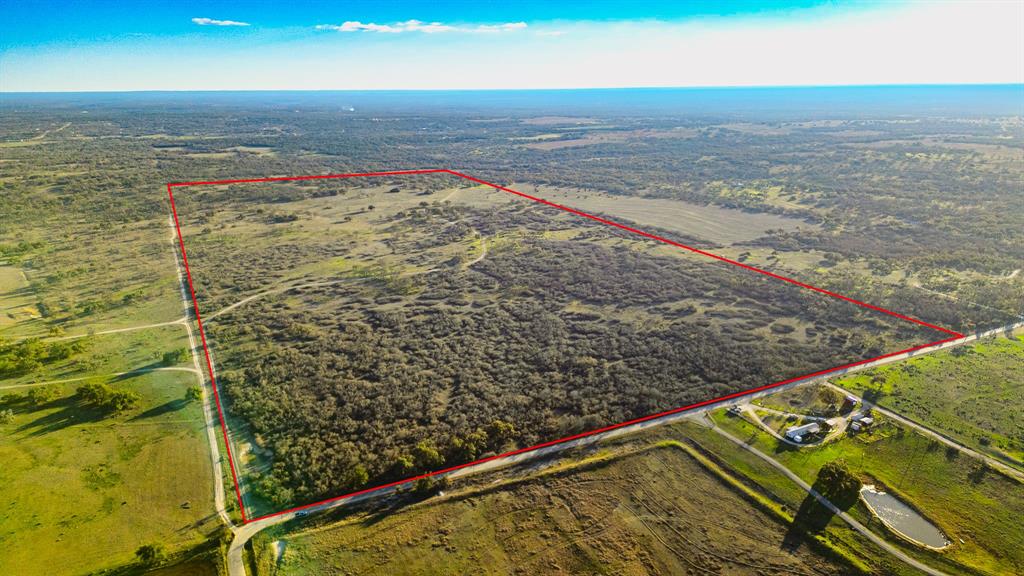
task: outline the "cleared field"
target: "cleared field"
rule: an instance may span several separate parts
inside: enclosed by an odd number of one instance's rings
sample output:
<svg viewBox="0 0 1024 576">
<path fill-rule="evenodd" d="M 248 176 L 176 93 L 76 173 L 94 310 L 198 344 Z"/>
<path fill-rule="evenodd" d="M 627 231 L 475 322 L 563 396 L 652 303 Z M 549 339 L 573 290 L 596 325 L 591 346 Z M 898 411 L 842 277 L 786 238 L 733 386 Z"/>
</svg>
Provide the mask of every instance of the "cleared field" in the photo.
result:
<svg viewBox="0 0 1024 576">
<path fill-rule="evenodd" d="M 1016 338 L 997 338 L 954 350 L 920 357 L 837 380 L 836 384 L 870 398 L 874 402 L 950 435 L 965 444 L 1024 467 L 1024 421 L 1021 417 L 1021 400 L 1024 396 L 1024 342 L 1019 334 Z"/>
<path fill-rule="evenodd" d="M 3 487 L 3 513 L 0 518 L 0 573 L 28 576 L 86 573 L 131 562 L 138 546 L 159 541 L 172 551 L 199 543 L 217 527 L 202 413 L 198 402 L 185 402 L 185 390 L 196 382 L 190 373 L 162 372 L 106 381 L 115 388 L 138 391 L 142 399 L 138 407 L 118 416 L 106 416 L 80 404 L 74 396 L 75 384 L 56 385 L 57 398 L 40 406 L 5 399 L 2 409 L 13 408 L 14 420 L 0 427 L 0 483 Z"/>
<path fill-rule="evenodd" d="M 284 553 L 274 574 L 680 574 L 724 573 L 735 574 L 786 573 L 849 574 L 853 567 L 831 561 L 802 546 L 792 553 L 783 546 L 788 528 L 775 517 L 753 506 L 746 497 L 714 476 L 678 447 L 664 446 L 496 488 L 471 490 L 383 516 L 356 516 L 326 527 L 282 536 Z"/>
<path fill-rule="evenodd" d="M 595 192 L 572 190 L 544 186 L 540 189 L 525 183 L 512 186 L 517 190 L 577 209 L 606 215 L 614 220 L 628 220 L 646 227 L 655 227 L 720 245 L 726 245 L 749 241 L 763 236 L 770 230 L 815 230 L 819 227 L 797 219 L 766 213 L 756 213 L 733 209 L 699 205 L 676 200 L 627 197 Z"/>
<path fill-rule="evenodd" d="M 540 138 L 533 142 L 522 144 L 524 148 L 546 151 L 594 145 L 633 142 L 651 138 L 693 138 L 698 132 L 697 130 L 682 128 L 677 128 L 666 130 L 656 130 L 650 129 L 605 131 L 600 126 L 595 129 L 585 128 L 579 131 L 554 134 L 553 138 L 563 138 L 567 136 L 579 136 L 574 138 L 554 139 L 548 134 L 544 134 L 545 138 Z"/>
<path fill-rule="evenodd" d="M 41 316 L 23 271 L 19 266 L 0 264 L 0 335 L 3 335 L 6 330 L 14 327 L 20 323 L 32 322 Z"/>
<path fill-rule="evenodd" d="M 0 335 L 11 339 L 46 336 L 51 328 L 58 327 L 69 335 L 173 320 L 183 316 L 171 245 L 171 233 L 166 215 L 113 228 L 90 222 L 56 225 L 44 231 L 39 229 L 24 234 L 33 245 L 20 257 L 32 263 L 21 268 L 31 286 L 10 290 L 0 289 L 0 316 L 14 312 L 18 321 L 7 326 L 0 319 Z M 34 312 L 18 312 L 26 307 Z"/>
</svg>

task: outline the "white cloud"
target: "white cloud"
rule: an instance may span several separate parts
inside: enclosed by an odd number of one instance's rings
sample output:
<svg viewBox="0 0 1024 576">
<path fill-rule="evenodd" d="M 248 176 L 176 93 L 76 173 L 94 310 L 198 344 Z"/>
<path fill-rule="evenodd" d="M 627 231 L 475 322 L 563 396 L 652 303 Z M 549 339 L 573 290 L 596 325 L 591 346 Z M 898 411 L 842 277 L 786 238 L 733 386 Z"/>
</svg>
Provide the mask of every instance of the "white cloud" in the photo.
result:
<svg viewBox="0 0 1024 576">
<path fill-rule="evenodd" d="M 514 23 L 506 23 L 495 25 L 480 25 L 469 31 L 484 32 L 502 32 L 519 30 L 527 28 L 527 24 L 524 22 L 516 22 Z"/>
<path fill-rule="evenodd" d="M 227 20 L 221 20 L 206 18 L 201 18 L 197 17 L 190 20 L 197 25 L 204 26 L 210 25 L 213 26 L 250 26 L 250 24 L 246 22 Z"/>
<path fill-rule="evenodd" d="M 340 32 L 362 32 L 395 33 L 411 32 L 432 33 L 457 32 L 462 33 L 495 33 L 515 31 L 527 28 L 527 24 L 523 22 L 504 23 L 491 25 L 463 26 L 456 26 L 435 22 L 426 23 L 415 19 L 391 24 L 365 23 L 358 21 L 346 21 L 339 25 L 321 24 L 316 26 L 316 30 L 330 30 Z"/>
</svg>

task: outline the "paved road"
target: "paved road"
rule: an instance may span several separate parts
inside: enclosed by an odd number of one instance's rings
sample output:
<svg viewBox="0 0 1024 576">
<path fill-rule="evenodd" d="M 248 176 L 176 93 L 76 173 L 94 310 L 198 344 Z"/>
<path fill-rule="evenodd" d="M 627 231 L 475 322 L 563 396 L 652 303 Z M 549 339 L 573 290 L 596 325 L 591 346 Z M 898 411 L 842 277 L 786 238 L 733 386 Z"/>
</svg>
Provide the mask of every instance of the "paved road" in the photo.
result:
<svg viewBox="0 0 1024 576">
<path fill-rule="evenodd" d="M 925 573 L 935 576 L 948 576 L 943 572 L 935 569 L 917 560 L 898 549 L 880 537 L 846 513 L 837 507 L 802 479 L 779 462 L 711 423 L 711 429 L 769 464 L 781 472 L 858 532 L 875 544 L 893 556 L 905 563 Z"/>
<path fill-rule="evenodd" d="M 476 464 L 451 472 L 450 477 L 455 478 L 473 475 L 485 471 L 543 457 L 566 450 L 600 442 L 616 437 L 636 433 L 640 430 L 669 423 L 737 403 L 745 403 L 759 397 L 778 393 L 782 389 L 794 387 L 905 360 L 914 357 L 969 343 L 981 338 L 1002 333 L 1011 333 L 1015 330 L 1024 327 L 1024 321 L 1010 325 L 966 336 L 937 345 L 837 371 L 824 375 L 800 380 L 748 396 L 658 418 L 610 430 L 604 433 L 527 452 Z M 230 576 L 245 576 L 242 549 L 251 537 L 263 529 L 289 521 L 296 517 L 295 511 L 286 514 L 252 522 L 238 529 L 228 551 L 228 572 Z M 388 495 L 394 492 L 394 487 L 370 493 L 332 501 L 305 509 L 303 513 L 312 513 Z M 895 419 L 912 424 L 914 428 L 935 435 L 934 431 L 896 416 Z M 969 448 L 955 445 L 971 455 L 978 454 Z M 929 568 L 925 572 L 937 575 L 941 573 Z M 795 477 L 790 471 L 785 476 Z M 887 416 L 893 417 L 891 412 L 886 411 Z M 871 534 L 872 541 L 879 538 Z"/>
</svg>

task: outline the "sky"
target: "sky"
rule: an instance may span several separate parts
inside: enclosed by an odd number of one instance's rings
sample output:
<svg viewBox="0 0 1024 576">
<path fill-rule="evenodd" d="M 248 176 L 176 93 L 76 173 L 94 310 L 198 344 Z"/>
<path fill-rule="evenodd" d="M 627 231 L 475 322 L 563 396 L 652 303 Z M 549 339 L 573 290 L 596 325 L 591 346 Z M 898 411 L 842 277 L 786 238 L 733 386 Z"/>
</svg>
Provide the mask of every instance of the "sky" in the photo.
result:
<svg viewBox="0 0 1024 576">
<path fill-rule="evenodd" d="M 1024 82 L 1024 1 L 821 2 L 816 0 L 648 2 L 501 0 L 408 2 L 395 0 L 312 2 L 236 2 L 66 0 L 57 3 L 32 0 L 0 0 L 0 91 L 263 90 L 482 89 L 1016 83 Z"/>
</svg>

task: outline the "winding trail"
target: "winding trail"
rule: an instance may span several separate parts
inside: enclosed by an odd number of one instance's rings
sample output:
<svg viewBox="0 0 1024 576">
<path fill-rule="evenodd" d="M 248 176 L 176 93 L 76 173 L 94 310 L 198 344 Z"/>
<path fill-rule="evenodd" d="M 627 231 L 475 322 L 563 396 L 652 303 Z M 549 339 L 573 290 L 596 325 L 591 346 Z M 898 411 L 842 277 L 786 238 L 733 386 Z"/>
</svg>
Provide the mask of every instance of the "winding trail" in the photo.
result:
<svg viewBox="0 0 1024 576">
<path fill-rule="evenodd" d="M 89 333 L 50 338 L 46 340 L 53 341 L 61 341 L 78 339 L 90 336 L 128 332 L 159 327 L 170 326 L 186 323 L 188 317 L 182 317 L 175 320 L 165 322 L 142 325 L 134 326 L 123 328 L 89 332 Z"/>
<path fill-rule="evenodd" d="M 319 281 L 300 284 L 291 284 L 268 289 L 249 296 L 219 310 L 204 318 L 204 322 L 208 324 L 216 318 L 255 300 L 270 295 L 300 289 L 321 287 L 347 283 L 358 283 L 368 281 L 372 278 L 343 278 L 334 280 Z M 481 236 L 482 251 L 480 255 L 465 264 L 467 268 L 476 264 L 485 259 L 488 253 L 487 237 Z M 401 273 L 398 277 L 411 277 L 430 274 L 444 270 L 444 268 L 434 267 L 424 270 Z"/>
<path fill-rule="evenodd" d="M 265 290 L 249 296 L 217 311 L 203 319 L 204 323 L 208 324 L 216 318 L 234 310 L 250 302 L 269 295 L 300 289 L 321 287 L 349 283 L 360 283 L 372 280 L 372 278 L 353 277 L 334 280 L 320 281 L 301 284 L 291 284 Z M 399 274 L 398 277 L 410 277 L 439 272 L 444 269 L 436 267 L 424 270 Z"/>
<path fill-rule="evenodd" d="M 112 329 L 97 331 L 91 331 L 81 334 L 62 336 L 56 337 L 48 336 L 37 338 L 41 341 L 52 342 L 73 340 L 93 336 L 129 332 L 153 328 L 178 325 L 186 323 L 188 317 L 182 317 L 175 320 L 163 322 Z M 16 339 L 8 342 L 19 342 L 32 339 L 32 337 Z"/>
<path fill-rule="evenodd" d="M 486 237 L 481 236 L 481 245 L 482 247 L 481 254 L 473 260 L 465 264 L 467 268 L 472 266 L 484 260 L 487 255 L 488 251 L 488 247 Z"/>
</svg>

